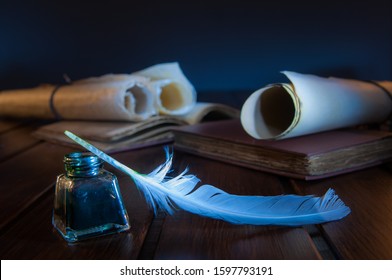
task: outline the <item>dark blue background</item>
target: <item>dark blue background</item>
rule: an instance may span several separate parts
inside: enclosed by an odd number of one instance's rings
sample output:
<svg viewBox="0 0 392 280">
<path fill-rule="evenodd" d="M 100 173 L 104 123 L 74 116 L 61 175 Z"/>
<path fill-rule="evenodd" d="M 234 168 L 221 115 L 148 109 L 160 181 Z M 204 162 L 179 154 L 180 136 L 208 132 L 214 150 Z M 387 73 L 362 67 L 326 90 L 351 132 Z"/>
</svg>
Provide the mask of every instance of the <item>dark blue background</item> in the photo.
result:
<svg viewBox="0 0 392 280">
<path fill-rule="evenodd" d="M 392 1 L 381 0 L 363 1 L 251 1 L 247 0 L 235 1 L 172 1 L 168 0 L 154 1 L 56 1 L 0 1 L 0 89 L 28 87 L 43 83 L 57 83 L 62 81 L 64 72 L 73 79 L 108 73 L 129 73 L 157 63 L 178 61 L 187 76 L 199 91 L 217 91 L 254 90 L 268 83 L 286 81 L 279 71 L 288 70 L 306 73 L 364 79 L 392 79 Z"/>
</svg>

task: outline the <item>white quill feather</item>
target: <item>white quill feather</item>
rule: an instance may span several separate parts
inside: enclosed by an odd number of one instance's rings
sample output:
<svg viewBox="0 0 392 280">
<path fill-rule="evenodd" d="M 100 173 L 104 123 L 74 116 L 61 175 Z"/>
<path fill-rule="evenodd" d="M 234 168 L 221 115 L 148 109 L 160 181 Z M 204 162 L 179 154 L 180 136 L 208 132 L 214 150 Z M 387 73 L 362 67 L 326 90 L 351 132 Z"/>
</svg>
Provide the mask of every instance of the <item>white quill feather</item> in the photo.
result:
<svg viewBox="0 0 392 280">
<path fill-rule="evenodd" d="M 199 180 L 196 176 L 187 174 L 187 169 L 174 178 L 166 177 L 172 165 L 172 154 L 165 148 L 167 161 L 147 175 L 139 173 L 119 162 L 69 131 L 64 131 L 67 136 L 108 163 L 130 176 L 144 195 L 147 201 L 156 213 L 159 208 L 171 214 L 178 208 L 203 216 L 222 220 L 236 224 L 269 225 L 282 225 L 295 226 L 320 223 L 341 219 L 350 213 L 350 209 L 338 197 L 331 188 L 322 197 L 291 195 L 265 196 L 245 196 L 229 194 L 211 185 L 203 185 L 195 188 Z"/>
</svg>

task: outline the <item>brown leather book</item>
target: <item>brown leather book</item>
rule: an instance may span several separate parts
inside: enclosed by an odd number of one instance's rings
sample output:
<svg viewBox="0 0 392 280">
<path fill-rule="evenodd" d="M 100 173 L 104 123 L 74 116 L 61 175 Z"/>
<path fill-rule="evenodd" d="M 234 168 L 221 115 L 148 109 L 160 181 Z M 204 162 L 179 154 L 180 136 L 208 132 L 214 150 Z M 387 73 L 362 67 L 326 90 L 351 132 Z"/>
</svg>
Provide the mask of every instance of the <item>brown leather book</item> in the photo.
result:
<svg viewBox="0 0 392 280">
<path fill-rule="evenodd" d="M 246 167 L 291 177 L 309 180 L 318 179 L 358 170 L 383 163 L 392 159 L 392 132 L 362 129 L 345 129 L 330 131 L 293 138 L 280 140 L 257 140 L 248 135 L 243 129 L 239 120 L 227 120 L 199 124 L 181 127 L 174 129 L 175 143 L 175 148 L 198 155 Z"/>
</svg>

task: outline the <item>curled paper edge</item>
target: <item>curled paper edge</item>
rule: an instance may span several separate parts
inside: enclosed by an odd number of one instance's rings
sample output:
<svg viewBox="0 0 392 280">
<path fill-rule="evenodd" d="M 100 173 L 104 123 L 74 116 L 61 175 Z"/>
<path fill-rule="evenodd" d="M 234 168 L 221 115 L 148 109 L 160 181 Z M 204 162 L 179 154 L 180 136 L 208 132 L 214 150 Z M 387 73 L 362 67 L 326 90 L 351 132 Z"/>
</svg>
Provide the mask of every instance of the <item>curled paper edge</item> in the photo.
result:
<svg viewBox="0 0 392 280">
<path fill-rule="evenodd" d="M 154 97 L 148 86 L 149 82 L 149 79 L 145 77 L 131 74 L 107 74 L 97 77 L 90 77 L 73 82 L 74 85 L 93 84 L 105 84 L 123 88 L 121 96 L 117 96 L 119 109 L 125 112 L 127 116 L 126 120 L 138 121 L 146 119 L 157 114 Z"/>
<path fill-rule="evenodd" d="M 180 115 L 188 113 L 195 105 L 197 96 L 195 88 L 185 76 L 177 62 L 173 62 L 171 63 L 165 63 L 154 65 L 143 70 L 132 73 L 132 74 L 147 77 L 152 80 L 148 85 L 149 89 L 156 95 L 156 108 L 159 113 L 169 115 Z"/>
<path fill-rule="evenodd" d="M 54 101 L 61 101 L 65 95 L 65 97 L 75 95 L 78 91 L 83 92 L 87 92 L 90 90 L 92 95 L 94 87 L 96 92 L 102 92 L 102 96 L 111 92 L 116 93 L 111 95 L 112 98 L 108 104 L 112 102 L 115 106 L 108 106 L 107 109 L 113 111 L 103 119 L 108 121 L 112 115 L 113 120 L 124 120 L 139 121 L 144 120 L 156 114 L 154 99 L 154 95 L 150 91 L 147 85 L 148 79 L 139 76 L 126 74 L 107 74 L 102 76 L 83 79 L 73 82 L 70 86 L 70 93 L 68 90 L 67 85 L 61 88 L 60 89 L 58 94 L 56 94 Z M 70 119 L 78 118 L 79 114 L 78 111 L 76 116 L 67 116 L 66 112 L 62 114 Z M 60 113 L 61 115 L 61 106 L 62 102 L 57 102 Z M 86 119 L 98 119 L 92 116 Z M 68 114 L 72 111 L 68 109 Z"/>
<path fill-rule="evenodd" d="M 241 110 L 241 122 L 244 129 L 248 134 L 257 139 L 282 139 L 367 123 L 379 123 L 385 121 L 392 111 L 392 104 L 390 96 L 379 87 L 370 82 L 335 78 L 324 78 L 313 75 L 301 74 L 288 71 L 281 72 L 293 83 L 272 84 L 257 90 L 248 97 Z M 379 84 L 391 91 L 392 82 L 380 82 Z"/>
</svg>

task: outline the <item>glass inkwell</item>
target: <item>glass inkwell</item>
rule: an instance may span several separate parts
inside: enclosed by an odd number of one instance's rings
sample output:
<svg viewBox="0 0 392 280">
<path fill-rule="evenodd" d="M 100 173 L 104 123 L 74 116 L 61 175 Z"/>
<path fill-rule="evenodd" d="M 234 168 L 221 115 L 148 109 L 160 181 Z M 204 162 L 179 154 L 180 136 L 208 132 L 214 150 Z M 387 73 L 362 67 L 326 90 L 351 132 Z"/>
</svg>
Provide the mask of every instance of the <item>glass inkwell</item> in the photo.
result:
<svg viewBox="0 0 392 280">
<path fill-rule="evenodd" d="M 58 176 L 56 181 L 53 217 L 52 222 L 54 226 L 68 242 L 76 242 L 87 238 L 110 234 L 124 231 L 130 229 L 127 212 L 124 207 L 117 179 L 115 175 L 103 169 L 103 161 L 99 158 L 91 153 L 87 152 L 74 152 L 64 156 L 65 173 Z"/>
</svg>

